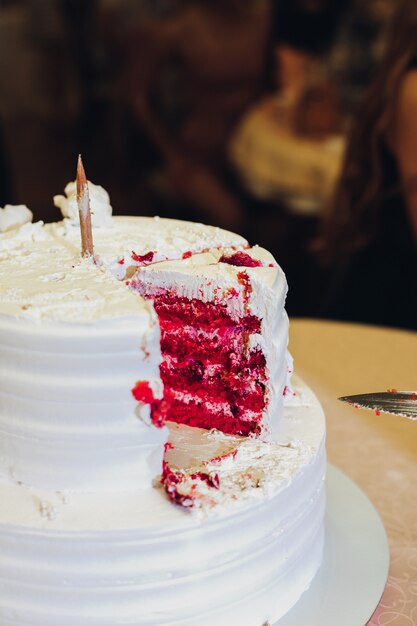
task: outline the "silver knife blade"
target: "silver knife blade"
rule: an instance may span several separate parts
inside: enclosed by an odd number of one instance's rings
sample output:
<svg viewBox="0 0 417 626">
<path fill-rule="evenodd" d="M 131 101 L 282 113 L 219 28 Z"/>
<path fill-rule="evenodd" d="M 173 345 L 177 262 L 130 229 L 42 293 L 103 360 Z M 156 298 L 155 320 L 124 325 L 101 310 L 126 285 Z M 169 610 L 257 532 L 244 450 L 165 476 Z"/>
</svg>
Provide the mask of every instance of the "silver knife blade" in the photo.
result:
<svg viewBox="0 0 417 626">
<path fill-rule="evenodd" d="M 393 390 L 391 391 L 370 393 L 346 396 L 337 399 L 348 403 L 358 408 L 369 409 L 375 411 L 377 415 L 381 412 L 401 416 L 413 420 L 417 420 L 417 391 L 399 391 Z"/>
</svg>

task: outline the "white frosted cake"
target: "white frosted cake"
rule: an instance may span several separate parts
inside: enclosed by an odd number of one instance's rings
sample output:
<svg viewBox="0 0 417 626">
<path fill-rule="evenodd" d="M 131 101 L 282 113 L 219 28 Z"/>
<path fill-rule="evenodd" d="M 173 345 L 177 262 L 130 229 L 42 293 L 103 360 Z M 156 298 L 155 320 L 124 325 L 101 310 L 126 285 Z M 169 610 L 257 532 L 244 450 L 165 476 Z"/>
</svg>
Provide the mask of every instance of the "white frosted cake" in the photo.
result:
<svg viewBox="0 0 417 626">
<path fill-rule="evenodd" d="M 302 381 L 290 377 L 292 365 L 287 353 L 288 321 L 284 308 L 287 287 L 284 274 L 268 251 L 250 246 L 239 236 L 210 226 L 164 219 L 112 217 L 106 192 L 91 185 L 95 258 L 81 260 L 74 186 L 55 199 L 66 217 L 55 224 L 31 223 L 26 207 L 0 208 L 0 352 L 0 625 L 5 626 L 259 626 L 276 621 L 295 604 L 320 567 L 323 545 L 325 449 L 325 420 L 319 403 Z"/>
</svg>

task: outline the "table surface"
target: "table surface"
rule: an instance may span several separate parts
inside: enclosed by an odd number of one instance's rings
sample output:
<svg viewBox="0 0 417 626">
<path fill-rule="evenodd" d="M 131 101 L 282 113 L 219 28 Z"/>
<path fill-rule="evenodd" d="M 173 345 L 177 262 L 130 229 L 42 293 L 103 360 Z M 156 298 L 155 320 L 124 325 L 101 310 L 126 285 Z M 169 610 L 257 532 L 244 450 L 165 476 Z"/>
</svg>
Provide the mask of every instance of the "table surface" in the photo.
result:
<svg viewBox="0 0 417 626">
<path fill-rule="evenodd" d="M 290 350 L 294 358 L 295 370 L 316 393 L 325 410 L 327 422 L 327 449 L 329 461 L 339 467 L 359 485 L 376 507 L 383 521 L 390 544 L 390 569 L 388 581 L 382 598 L 368 626 L 417 626 L 417 423 L 404 418 L 382 414 L 378 416 L 370 411 L 356 409 L 337 400 L 339 396 L 371 391 L 384 391 L 388 389 L 417 390 L 417 333 L 362 325 L 315 320 L 293 319 L 290 324 Z"/>
</svg>

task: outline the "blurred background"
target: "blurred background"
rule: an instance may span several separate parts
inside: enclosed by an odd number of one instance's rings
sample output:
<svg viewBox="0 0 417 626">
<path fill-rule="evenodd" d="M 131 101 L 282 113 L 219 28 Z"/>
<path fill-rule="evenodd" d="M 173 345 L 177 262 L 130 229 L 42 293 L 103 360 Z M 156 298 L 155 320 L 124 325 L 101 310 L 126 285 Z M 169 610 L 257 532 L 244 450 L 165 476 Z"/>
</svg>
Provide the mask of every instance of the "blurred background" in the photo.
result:
<svg viewBox="0 0 417 626">
<path fill-rule="evenodd" d="M 408 86 L 415 105 L 412 77 L 417 77 L 417 18 L 414 0 L 227 0 L 0 0 L 0 205 L 26 203 L 38 219 L 49 221 L 61 218 L 51 199 L 75 176 L 76 156 L 81 151 L 89 180 L 108 189 L 115 214 L 164 216 L 205 222 L 240 232 L 251 242 L 270 249 L 286 272 L 290 288 L 286 307 L 290 315 L 331 318 L 417 329 L 417 298 L 416 259 L 417 221 L 414 212 L 414 172 L 407 171 L 404 145 L 413 132 L 407 128 Z M 393 22 L 401 41 L 392 42 Z"/>
</svg>

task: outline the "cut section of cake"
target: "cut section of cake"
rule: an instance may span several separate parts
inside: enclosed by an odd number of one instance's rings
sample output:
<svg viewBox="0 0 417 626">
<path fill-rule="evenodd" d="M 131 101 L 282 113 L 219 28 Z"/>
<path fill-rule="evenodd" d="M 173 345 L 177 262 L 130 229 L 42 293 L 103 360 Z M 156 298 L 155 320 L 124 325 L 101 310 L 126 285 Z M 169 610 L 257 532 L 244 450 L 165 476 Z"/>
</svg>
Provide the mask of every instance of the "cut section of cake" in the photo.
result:
<svg viewBox="0 0 417 626">
<path fill-rule="evenodd" d="M 152 300 L 160 324 L 162 361 L 160 371 L 164 389 L 163 399 L 152 402 L 152 418 L 157 425 L 167 420 L 207 429 L 216 429 L 228 434 L 257 436 L 267 440 L 273 438 L 282 408 L 282 400 L 288 373 L 286 350 L 288 335 L 288 321 L 284 308 L 287 287 L 284 274 L 268 251 L 258 247 L 238 252 L 231 250 L 213 250 L 177 261 L 166 261 L 140 268 L 130 282 L 130 287 L 138 292 L 146 299 Z"/>
<path fill-rule="evenodd" d="M 288 392 L 288 321 L 284 308 L 287 285 L 283 273 L 270 254 L 234 234 L 205 225 L 154 218 L 112 218 L 106 193 L 92 193 L 95 258 L 82 261 L 73 186 L 58 201 L 65 206 L 65 220 L 55 224 L 18 224 L 30 216 L 23 210 L 13 229 L 0 233 L 0 498 L 4 505 L 0 510 L 0 626 L 215 626 L 272 624 L 294 605 L 315 575 L 322 561 L 324 532 L 325 419 L 317 399 L 301 381 L 294 380 L 294 392 Z"/>
</svg>

